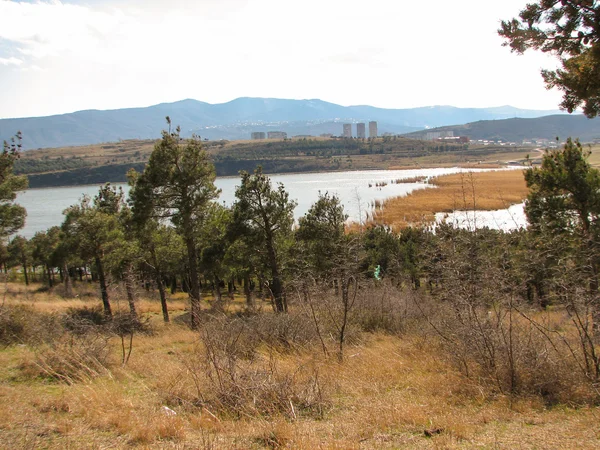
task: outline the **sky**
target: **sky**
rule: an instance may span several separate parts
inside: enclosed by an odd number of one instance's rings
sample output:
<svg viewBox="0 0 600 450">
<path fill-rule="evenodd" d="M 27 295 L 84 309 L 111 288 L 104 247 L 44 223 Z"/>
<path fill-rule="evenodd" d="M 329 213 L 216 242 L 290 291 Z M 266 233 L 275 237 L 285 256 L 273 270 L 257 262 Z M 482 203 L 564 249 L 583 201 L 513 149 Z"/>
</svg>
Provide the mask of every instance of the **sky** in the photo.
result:
<svg viewBox="0 0 600 450">
<path fill-rule="evenodd" d="M 407 108 L 436 105 L 464 107 L 486 107 L 508 105 L 529 109 L 556 109 L 561 97 L 560 91 L 546 91 L 539 69 L 557 67 L 555 57 L 531 51 L 522 56 L 510 52 L 496 33 L 501 21 L 517 16 L 528 0 L 485 1 L 481 0 L 358 0 L 28 0 L 0 0 L 0 118 L 39 116 L 65 113 L 86 109 L 110 109 L 145 106 L 191 98 L 211 103 L 223 103 L 239 97 L 265 97 L 303 99 L 317 98 L 342 105 L 369 105 L 387 108 Z"/>
</svg>

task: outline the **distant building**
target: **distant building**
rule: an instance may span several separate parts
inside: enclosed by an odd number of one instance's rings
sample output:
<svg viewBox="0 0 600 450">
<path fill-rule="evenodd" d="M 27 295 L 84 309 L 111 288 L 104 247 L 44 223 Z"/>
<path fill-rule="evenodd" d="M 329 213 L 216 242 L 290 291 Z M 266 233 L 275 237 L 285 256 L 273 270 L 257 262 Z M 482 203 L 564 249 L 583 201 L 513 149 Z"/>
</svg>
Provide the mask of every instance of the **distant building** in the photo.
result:
<svg viewBox="0 0 600 450">
<path fill-rule="evenodd" d="M 297 135 L 292 137 L 295 137 L 293 138 L 300 139 L 309 139 L 313 137 L 312 135 Z"/>
<path fill-rule="evenodd" d="M 251 139 L 254 140 L 259 140 L 266 139 L 266 136 L 265 132 L 252 132 L 251 135 Z"/>
<path fill-rule="evenodd" d="M 366 138 L 366 132 L 365 123 L 357 123 L 357 137 L 360 138 Z"/>
<path fill-rule="evenodd" d="M 469 143 L 470 141 L 469 137 L 467 136 L 454 136 L 450 137 L 445 137 L 439 138 L 436 140 L 440 142 L 453 143 Z"/>
<path fill-rule="evenodd" d="M 370 121 L 369 124 L 369 137 L 372 138 L 376 138 L 378 135 L 377 122 L 375 121 Z"/>
<path fill-rule="evenodd" d="M 436 132 L 427 132 L 425 136 L 425 140 L 435 140 L 448 137 L 454 137 L 454 135 L 453 131 L 438 131 Z"/>
<path fill-rule="evenodd" d="M 333 137 L 333 134 L 329 133 L 324 133 L 319 135 L 321 136 L 319 137 L 329 138 Z"/>
<path fill-rule="evenodd" d="M 268 138 L 269 139 L 287 139 L 287 133 L 285 132 L 277 131 L 267 132 Z"/>
<path fill-rule="evenodd" d="M 347 138 L 351 138 L 352 136 L 352 124 L 343 124 L 343 137 Z"/>
</svg>

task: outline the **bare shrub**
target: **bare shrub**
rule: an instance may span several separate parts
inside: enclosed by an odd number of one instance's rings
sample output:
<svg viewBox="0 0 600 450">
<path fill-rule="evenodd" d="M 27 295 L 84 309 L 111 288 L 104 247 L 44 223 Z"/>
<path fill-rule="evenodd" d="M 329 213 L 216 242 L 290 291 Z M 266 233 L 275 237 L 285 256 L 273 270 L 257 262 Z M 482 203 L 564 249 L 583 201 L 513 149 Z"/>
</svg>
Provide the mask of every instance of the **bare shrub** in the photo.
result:
<svg viewBox="0 0 600 450">
<path fill-rule="evenodd" d="M 33 364 L 38 376 L 65 383 L 71 385 L 75 383 L 88 381 L 96 377 L 110 374 L 109 368 L 109 336 L 102 333 L 89 333 L 75 337 L 66 337 L 53 345 L 41 349 L 37 354 Z"/>
<path fill-rule="evenodd" d="M 248 320 L 247 325 L 251 331 L 261 342 L 271 348 L 281 351 L 297 351 L 316 342 L 318 337 L 309 317 L 302 310 L 294 310 L 286 314 L 269 314 L 255 315 Z"/>
<path fill-rule="evenodd" d="M 233 321 L 219 318 L 203 327 L 201 334 L 202 348 L 198 348 L 192 357 L 183 360 L 197 390 L 196 399 L 188 399 L 189 402 L 219 414 L 237 417 L 253 417 L 282 415 L 292 420 L 304 414 L 314 417 L 322 417 L 327 404 L 317 368 L 295 363 L 292 367 L 284 366 L 281 361 L 281 354 L 272 346 L 267 345 L 268 350 L 266 355 L 259 351 L 259 345 L 266 343 L 256 334 L 255 329 L 237 319 Z"/>
<path fill-rule="evenodd" d="M 552 311 L 543 312 L 530 303 L 525 295 L 528 271 L 519 266 L 520 260 L 510 251 L 509 236 L 483 230 L 469 232 L 441 227 L 429 270 L 433 294 L 440 306 L 428 316 L 428 320 L 440 337 L 449 354 L 467 376 L 477 378 L 504 394 L 517 395 L 541 395 L 547 403 L 566 402 L 586 402 L 594 396 L 594 385 L 598 380 L 598 368 L 595 347 L 592 343 L 591 313 L 584 295 L 585 289 L 577 289 L 575 284 L 567 282 L 564 289 L 553 289 L 557 304 L 563 304 Z M 553 282 L 571 279 L 580 282 L 577 269 L 570 273 L 568 266 L 562 266 L 561 271 L 570 275 L 566 278 L 558 271 Z M 552 323 L 557 320 L 564 323 L 559 331 Z M 587 388 L 581 389 L 587 382 Z"/>
<path fill-rule="evenodd" d="M 570 400 L 580 380 L 576 369 L 567 354 L 544 337 L 534 325 L 520 316 L 515 310 L 511 311 L 499 305 L 494 305 L 491 309 L 475 308 L 460 311 L 449 305 L 440 305 L 437 316 L 432 322 L 443 338 L 442 343 L 448 354 L 466 376 L 478 379 L 485 384 L 493 386 L 501 393 L 510 394 L 530 394 L 541 395 L 549 403 Z"/>
<path fill-rule="evenodd" d="M 51 342 L 56 339 L 60 338 L 64 331 L 57 314 L 47 314 L 38 312 L 29 307 L 20 305 L 16 306 L 4 305 L 0 307 L 0 345 L 22 344 L 37 345 L 46 342 Z"/>
<path fill-rule="evenodd" d="M 425 308 L 424 300 L 418 291 L 411 290 L 400 290 L 385 282 L 370 286 L 363 294 L 359 295 L 353 316 L 353 321 L 364 332 L 382 332 L 394 334 L 401 334 L 423 322 L 421 308 Z"/>
<path fill-rule="evenodd" d="M 105 324 L 107 320 L 101 306 L 87 307 L 84 307 L 77 308 L 69 308 L 64 317 L 64 322 L 66 329 L 76 335 L 82 335 L 95 330 Z"/>
</svg>

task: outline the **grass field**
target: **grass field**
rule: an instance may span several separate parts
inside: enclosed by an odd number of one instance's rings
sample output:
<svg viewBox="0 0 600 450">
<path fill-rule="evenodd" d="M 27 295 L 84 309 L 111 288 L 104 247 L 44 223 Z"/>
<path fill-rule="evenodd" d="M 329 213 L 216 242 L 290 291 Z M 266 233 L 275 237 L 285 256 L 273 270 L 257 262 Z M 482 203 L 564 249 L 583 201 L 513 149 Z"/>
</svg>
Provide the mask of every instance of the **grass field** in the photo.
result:
<svg viewBox="0 0 600 450">
<path fill-rule="evenodd" d="M 121 365 L 121 342 L 115 337 L 108 342 L 109 355 L 101 370 L 70 383 L 54 381 L 40 369 L 48 352 L 46 346 L 16 345 L 0 349 L 0 440 L 3 448 L 38 448 L 61 449 L 99 448 L 246 449 L 276 448 L 321 449 L 369 449 L 512 448 L 529 449 L 552 448 L 599 448 L 598 411 L 591 407 L 547 407 L 539 398 L 511 398 L 500 395 L 461 375 L 441 354 L 434 336 L 422 331 L 408 330 L 400 336 L 370 333 L 354 340 L 343 363 L 324 357 L 318 346 L 309 344 L 286 350 L 259 347 L 253 360 L 241 362 L 246 366 L 258 365 L 278 380 L 277 389 L 287 389 L 297 385 L 302 387 L 279 412 L 255 414 L 250 406 L 247 413 L 234 415 L 208 407 L 215 386 L 205 373 L 204 366 L 208 356 L 197 334 L 178 323 L 164 324 L 160 321 L 158 301 L 143 298 L 138 304 L 139 312 L 150 320 L 153 333 L 135 336 L 130 361 Z M 34 313 L 42 313 L 50 317 L 64 313 L 67 308 L 96 305 L 99 301 L 85 285 L 78 300 L 67 301 L 51 293 L 35 291 L 36 286 L 25 289 L 22 285 L 8 284 L 5 305 L 26 307 Z M 183 300 L 177 299 L 170 304 L 175 316 L 180 315 L 185 307 Z M 307 412 L 299 398 L 319 407 Z"/>
<path fill-rule="evenodd" d="M 430 182 L 437 187 L 414 191 L 409 195 L 386 200 L 374 214 L 374 222 L 382 223 L 398 228 L 411 224 L 430 223 L 434 221 L 436 212 L 450 212 L 458 210 L 491 210 L 504 209 L 525 199 L 528 191 L 523 177 L 523 170 L 505 170 L 476 173 L 470 172 L 437 177 Z"/>
</svg>

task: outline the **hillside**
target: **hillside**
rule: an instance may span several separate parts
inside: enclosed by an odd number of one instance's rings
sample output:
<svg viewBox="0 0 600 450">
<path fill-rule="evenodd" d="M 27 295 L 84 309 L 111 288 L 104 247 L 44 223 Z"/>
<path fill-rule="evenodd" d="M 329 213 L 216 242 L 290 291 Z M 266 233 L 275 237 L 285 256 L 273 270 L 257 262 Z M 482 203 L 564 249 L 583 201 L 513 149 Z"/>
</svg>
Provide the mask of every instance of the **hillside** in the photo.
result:
<svg viewBox="0 0 600 450">
<path fill-rule="evenodd" d="M 266 173 L 286 173 L 295 172 L 385 169 L 403 167 L 427 167 L 474 163 L 489 163 L 524 158 L 527 153 L 514 148 L 508 153 L 506 147 L 447 144 L 428 142 L 399 137 L 385 137 L 370 141 L 338 138 L 326 138 L 250 141 L 208 141 L 203 144 L 215 164 L 217 176 L 237 176 L 240 170 L 252 171 L 260 164 Z M 154 140 L 128 140 L 117 143 L 26 151 L 15 165 L 15 173 L 27 175 L 31 188 L 115 182 L 125 182 L 128 169 L 143 170 L 154 145 Z"/>
<path fill-rule="evenodd" d="M 252 131 L 285 131 L 291 136 L 296 135 L 341 134 L 341 122 L 378 121 L 379 133 L 406 133 L 429 127 L 443 126 L 454 123 L 465 123 L 477 120 L 500 119 L 511 117 L 537 117 L 559 112 L 524 110 L 508 107 L 475 109 L 441 106 L 407 109 L 386 109 L 367 106 L 342 106 L 320 100 L 294 100 L 263 98 L 239 98 L 226 103 L 211 104 L 191 99 L 145 107 L 102 111 L 98 110 L 86 110 L 67 114 L 44 117 L 0 119 L 0 139 L 7 139 L 20 129 L 24 136 L 24 149 L 85 145 L 131 139 L 155 139 L 165 126 L 165 116 L 170 116 L 174 123 L 181 126 L 183 136 L 187 137 L 196 134 L 212 140 L 221 139 L 235 140 L 248 139 Z"/>
<path fill-rule="evenodd" d="M 467 136 L 472 140 L 499 140 L 520 143 L 524 140 L 537 139 L 544 139 L 553 140 L 557 137 L 562 141 L 569 137 L 577 137 L 583 142 L 592 142 L 600 139 L 600 119 L 589 119 L 582 115 L 552 115 L 538 118 L 515 118 L 500 120 L 483 120 L 466 124 L 440 127 L 427 130 L 427 132 L 446 131 L 452 131 L 455 136 Z M 418 139 L 424 137 L 424 131 L 406 134 L 405 136 Z"/>
</svg>

